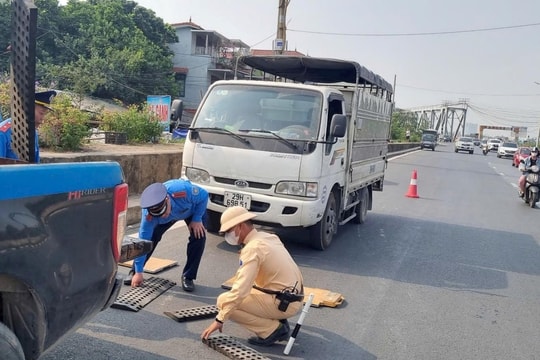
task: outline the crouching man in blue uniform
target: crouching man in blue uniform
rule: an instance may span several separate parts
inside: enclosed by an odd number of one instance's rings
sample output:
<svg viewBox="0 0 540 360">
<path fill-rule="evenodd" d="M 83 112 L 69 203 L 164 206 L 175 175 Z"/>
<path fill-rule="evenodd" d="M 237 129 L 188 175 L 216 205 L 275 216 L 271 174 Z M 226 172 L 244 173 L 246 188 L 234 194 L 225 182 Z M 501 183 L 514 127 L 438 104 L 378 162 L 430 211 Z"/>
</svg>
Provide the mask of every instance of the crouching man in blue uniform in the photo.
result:
<svg viewBox="0 0 540 360">
<path fill-rule="evenodd" d="M 35 151 L 35 162 L 40 163 L 39 151 L 38 136 L 37 130 L 42 123 L 46 115 L 49 111 L 53 110 L 50 106 L 53 99 L 57 92 L 52 90 L 53 91 L 48 91 L 35 93 L 35 100 L 34 119 L 36 132 Z M 10 118 L 0 122 L 0 157 L 8 158 L 12 159 L 19 160 L 18 155 L 13 150 L 11 144 L 12 140 L 11 137 L 12 131 L 11 127 L 12 123 Z"/>
<path fill-rule="evenodd" d="M 141 195 L 140 202 L 142 210 L 142 215 L 139 232 L 139 238 L 153 241 L 153 248 L 151 252 L 135 259 L 129 275 L 123 282 L 134 287 L 139 287 L 143 281 L 143 268 L 157 246 L 165 232 L 178 221 L 183 220 L 186 224 L 190 233 L 187 248 L 187 261 L 182 274 L 182 289 L 189 292 L 194 291 L 194 283 L 204 250 L 206 238 L 206 211 L 208 199 L 208 192 L 204 189 L 193 184 L 189 181 L 181 179 L 175 179 L 160 183 L 155 183 L 148 186 Z"/>
</svg>

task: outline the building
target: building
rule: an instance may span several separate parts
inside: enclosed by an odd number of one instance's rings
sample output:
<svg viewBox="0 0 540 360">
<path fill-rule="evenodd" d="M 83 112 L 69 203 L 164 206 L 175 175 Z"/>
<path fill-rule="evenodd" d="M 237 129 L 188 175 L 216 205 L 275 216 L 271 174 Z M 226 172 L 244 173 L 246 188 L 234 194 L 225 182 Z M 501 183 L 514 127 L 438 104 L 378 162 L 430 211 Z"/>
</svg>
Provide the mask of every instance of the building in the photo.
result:
<svg viewBox="0 0 540 360">
<path fill-rule="evenodd" d="M 215 81 L 235 78 L 236 59 L 240 56 L 249 54 L 249 46 L 238 39 L 229 39 L 218 32 L 213 30 L 206 30 L 191 21 L 181 23 L 171 24 L 178 38 L 178 42 L 169 44 L 170 48 L 174 54 L 173 61 L 173 70 L 181 86 L 180 93 L 173 97 L 182 99 L 184 103 L 184 109 L 188 112 L 194 112 L 208 88 Z M 236 74 L 238 78 L 244 78 L 248 72 L 244 67 Z"/>
<path fill-rule="evenodd" d="M 170 48 L 174 54 L 173 61 L 173 70 L 180 85 L 180 92 L 172 97 L 182 99 L 184 103 L 184 109 L 187 114 L 193 114 L 198 106 L 209 86 L 216 81 L 236 78 L 240 79 L 249 77 L 270 79 L 274 77 L 258 73 L 253 75 L 250 69 L 239 64 L 236 75 L 235 71 L 238 57 L 245 55 L 274 55 L 274 50 L 250 50 L 249 46 L 239 39 L 228 39 L 217 31 L 204 29 L 191 21 L 171 24 L 178 38 L 178 42 L 169 44 Z M 303 56 L 301 52 L 285 50 L 283 55 Z"/>
</svg>

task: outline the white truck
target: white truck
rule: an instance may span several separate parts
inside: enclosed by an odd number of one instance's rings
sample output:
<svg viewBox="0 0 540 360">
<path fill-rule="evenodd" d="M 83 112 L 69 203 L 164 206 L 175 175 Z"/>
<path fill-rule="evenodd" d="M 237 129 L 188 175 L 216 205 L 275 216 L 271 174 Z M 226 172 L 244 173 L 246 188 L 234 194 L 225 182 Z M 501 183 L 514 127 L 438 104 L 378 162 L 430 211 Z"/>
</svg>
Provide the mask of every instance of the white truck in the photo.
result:
<svg viewBox="0 0 540 360">
<path fill-rule="evenodd" d="M 317 249 L 324 250 L 330 245 L 339 225 L 352 221 L 359 224 L 365 221 L 368 210 L 372 209 L 373 191 L 382 191 L 387 157 L 393 101 L 393 87 L 382 78 L 355 62 L 311 57 L 273 56 L 246 56 L 240 60 L 252 68 L 275 77 L 274 81 L 258 80 L 223 80 L 211 85 L 198 108 L 186 138 L 183 155 L 183 176 L 208 190 L 210 197 L 208 208 L 208 231 L 218 231 L 221 213 L 229 206 L 240 205 L 257 214 L 256 222 L 267 226 L 291 228 L 296 227 L 309 228 L 311 244 Z"/>
</svg>

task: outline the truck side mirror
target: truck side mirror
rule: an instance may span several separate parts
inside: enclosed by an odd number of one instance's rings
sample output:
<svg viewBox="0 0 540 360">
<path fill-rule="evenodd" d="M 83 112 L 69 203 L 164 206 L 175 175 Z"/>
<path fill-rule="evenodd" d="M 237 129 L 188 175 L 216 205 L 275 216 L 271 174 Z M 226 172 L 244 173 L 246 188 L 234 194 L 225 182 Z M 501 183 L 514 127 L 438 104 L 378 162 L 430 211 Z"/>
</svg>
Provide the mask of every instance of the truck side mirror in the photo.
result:
<svg viewBox="0 0 540 360">
<path fill-rule="evenodd" d="M 347 126 L 347 119 L 345 115 L 339 114 L 334 114 L 332 118 L 331 123 L 330 131 L 331 137 L 340 138 L 344 137 L 346 132 Z"/>
<path fill-rule="evenodd" d="M 183 105 L 183 101 L 179 99 L 172 100 L 171 109 L 170 121 L 180 122 L 182 117 Z"/>
</svg>

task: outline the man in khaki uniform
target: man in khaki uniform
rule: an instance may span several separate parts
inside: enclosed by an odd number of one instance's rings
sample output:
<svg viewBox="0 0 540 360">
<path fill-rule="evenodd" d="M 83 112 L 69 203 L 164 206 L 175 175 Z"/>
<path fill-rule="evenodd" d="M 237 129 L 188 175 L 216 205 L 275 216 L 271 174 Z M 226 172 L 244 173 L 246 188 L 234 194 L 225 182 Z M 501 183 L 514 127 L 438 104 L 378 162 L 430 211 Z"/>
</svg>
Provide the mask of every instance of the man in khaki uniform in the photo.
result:
<svg viewBox="0 0 540 360">
<path fill-rule="evenodd" d="M 236 273 L 231 290 L 220 295 L 217 300 L 218 314 L 215 320 L 201 335 L 204 340 L 217 330 L 222 331 L 224 322 L 230 319 L 258 335 L 247 339 L 249 343 L 262 346 L 269 346 L 276 342 L 288 339 L 290 329 L 287 319 L 295 315 L 302 308 L 303 292 L 303 280 L 300 270 L 278 237 L 273 234 L 257 231 L 253 226 L 250 220 L 256 216 L 242 207 L 230 207 L 222 214 L 220 232 L 225 233 L 225 240 L 232 245 L 241 245 L 240 260 L 240 265 Z"/>
</svg>

